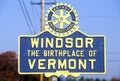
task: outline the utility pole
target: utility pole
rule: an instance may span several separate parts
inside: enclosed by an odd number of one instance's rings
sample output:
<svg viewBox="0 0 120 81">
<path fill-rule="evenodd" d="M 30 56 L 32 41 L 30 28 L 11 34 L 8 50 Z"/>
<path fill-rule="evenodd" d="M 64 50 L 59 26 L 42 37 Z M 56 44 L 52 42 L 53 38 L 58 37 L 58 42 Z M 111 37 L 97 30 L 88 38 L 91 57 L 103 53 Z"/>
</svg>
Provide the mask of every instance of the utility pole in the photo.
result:
<svg viewBox="0 0 120 81">
<path fill-rule="evenodd" d="M 41 5 L 41 19 L 40 23 L 41 23 L 40 31 L 42 32 L 44 29 L 44 5 L 56 4 L 56 1 L 52 3 L 45 3 L 44 0 L 41 1 L 43 2 L 39 3 L 35 3 L 31 2 L 31 4 L 34 4 Z M 44 74 L 40 74 L 40 81 L 44 81 Z M 51 81 L 51 78 L 48 78 L 49 81 Z"/>
<path fill-rule="evenodd" d="M 44 29 L 44 0 L 42 0 L 41 5 L 41 28 L 40 26 L 41 33 Z M 40 81 L 44 81 L 44 74 L 40 74 Z"/>
<path fill-rule="evenodd" d="M 44 0 L 42 0 L 41 7 L 42 11 L 41 12 L 41 31 L 45 30 L 44 29 Z"/>
<path fill-rule="evenodd" d="M 35 2 L 37 3 L 31 2 L 32 5 L 41 5 L 41 22 L 40 20 L 41 25 L 40 30 L 43 31 L 44 29 L 44 6 L 47 5 L 51 5 L 56 4 L 56 0 L 53 2 L 44 2 L 44 0 L 40 1 L 42 2 Z"/>
</svg>

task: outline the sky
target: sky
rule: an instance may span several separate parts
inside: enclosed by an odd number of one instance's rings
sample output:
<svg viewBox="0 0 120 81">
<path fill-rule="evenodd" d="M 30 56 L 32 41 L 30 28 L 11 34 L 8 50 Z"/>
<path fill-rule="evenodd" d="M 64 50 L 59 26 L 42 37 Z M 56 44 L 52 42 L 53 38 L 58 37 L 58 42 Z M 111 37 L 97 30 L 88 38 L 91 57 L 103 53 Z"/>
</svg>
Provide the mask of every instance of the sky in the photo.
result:
<svg viewBox="0 0 120 81">
<path fill-rule="evenodd" d="M 120 37 L 120 0 L 56 0 L 57 3 L 63 2 L 71 5 L 77 12 L 79 19 L 79 24 L 77 24 L 81 27 L 79 29 L 83 32 L 90 35 L 101 35 L 101 34 L 106 36 L 107 48 L 107 73 L 104 75 L 83 75 L 81 74 L 80 76 L 88 77 L 101 78 L 112 79 L 110 78 L 115 77 L 120 78 L 120 69 L 119 71 L 120 65 L 120 41 L 119 43 Z M 25 19 L 19 4 L 18 1 L 19 0 L 0 0 L 0 53 L 8 51 L 15 51 L 17 54 L 18 48 L 18 36 L 21 35 L 25 34 L 28 35 L 32 34 L 29 29 L 27 24 L 26 23 Z M 31 5 L 30 2 L 38 2 L 41 0 L 24 0 L 25 3 L 32 22 L 34 27 L 33 30 L 36 32 L 34 33 L 39 33 L 40 31 L 40 15 L 41 17 L 40 5 Z M 45 8 L 45 14 L 49 7 L 52 5 L 46 5 Z M 45 0 L 45 2 L 52 2 L 55 0 Z"/>
</svg>

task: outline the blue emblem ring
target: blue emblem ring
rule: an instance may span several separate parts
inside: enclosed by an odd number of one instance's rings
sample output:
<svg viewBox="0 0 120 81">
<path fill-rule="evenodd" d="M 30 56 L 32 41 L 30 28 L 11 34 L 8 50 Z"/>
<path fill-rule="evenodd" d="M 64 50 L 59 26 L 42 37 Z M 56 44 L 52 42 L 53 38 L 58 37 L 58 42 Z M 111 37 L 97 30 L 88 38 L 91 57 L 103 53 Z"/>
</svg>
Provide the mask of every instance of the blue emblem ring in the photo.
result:
<svg viewBox="0 0 120 81">
<path fill-rule="evenodd" d="M 55 31 L 55 32 L 64 33 L 67 32 L 72 29 L 75 26 L 76 18 L 74 11 L 70 8 L 68 6 L 65 6 L 65 5 L 59 5 L 59 6 L 56 6 L 51 9 L 50 12 L 48 13 L 48 18 L 47 19 L 48 19 L 48 24 L 53 31 Z M 56 11 L 58 11 L 58 10 L 63 10 L 67 12 L 70 14 L 69 17 L 72 17 L 70 18 L 70 23 L 66 27 L 63 27 L 61 28 L 61 27 L 58 27 L 56 25 L 54 25 L 54 23 L 52 21 L 54 13 L 56 13 Z M 61 23 L 60 21 L 59 23 Z M 64 16 L 63 17 L 64 18 Z M 63 12 L 64 13 L 64 12 Z M 64 14 L 63 14 L 64 15 Z M 65 23 L 66 23 L 66 22 Z"/>
</svg>

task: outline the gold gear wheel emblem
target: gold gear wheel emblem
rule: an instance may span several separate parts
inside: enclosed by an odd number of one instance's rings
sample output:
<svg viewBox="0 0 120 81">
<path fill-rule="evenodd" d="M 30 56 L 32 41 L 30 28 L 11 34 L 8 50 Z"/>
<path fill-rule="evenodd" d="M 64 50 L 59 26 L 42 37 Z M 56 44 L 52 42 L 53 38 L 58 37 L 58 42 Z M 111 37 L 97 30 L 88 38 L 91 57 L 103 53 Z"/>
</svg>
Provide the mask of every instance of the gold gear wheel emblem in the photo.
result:
<svg viewBox="0 0 120 81">
<path fill-rule="evenodd" d="M 76 14 L 76 12 L 72 7 L 71 9 L 70 5 L 68 5 L 64 3 L 65 4 L 61 3 L 59 4 L 53 5 L 50 9 L 46 15 L 46 20 L 45 18 L 47 26 L 45 26 L 45 29 L 52 33 L 53 35 L 61 37 L 67 36 L 73 33 L 78 30 L 79 27 L 77 26 L 78 22 L 78 14 Z"/>
</svg>

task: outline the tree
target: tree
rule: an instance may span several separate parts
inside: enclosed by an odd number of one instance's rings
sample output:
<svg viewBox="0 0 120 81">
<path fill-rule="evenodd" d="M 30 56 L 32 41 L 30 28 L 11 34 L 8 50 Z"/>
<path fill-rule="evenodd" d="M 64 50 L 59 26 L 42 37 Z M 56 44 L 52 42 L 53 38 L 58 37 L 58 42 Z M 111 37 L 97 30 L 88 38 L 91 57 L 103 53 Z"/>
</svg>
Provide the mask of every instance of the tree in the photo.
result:
<svg viewBox="0 0 120 81">
<path fill-rule="evenodd" d="M 100 81 L 100 79 L 98 78 L 96 79 L 94 80 L 96 81 Z"/>
<path fill-rule="evenodd" d="M 78 80 L 81 81 L 85 81 L 84 77 L 82 77 Z"/>
<path fill-rule="evenodd" d="M 106 79 L 102 79 L 102 81 L 108 81 Z"/>
<path fill-rule="evenodd" d="M 15 52 L 7 52 L 0 54 L 0 81 L 39 81 L 39 75 L 19 75 L 18 72 L 18 61 L 17 56 Z"/>
<path fill-rule="evenodd" d="M 22 76 L 19 75 L 17 70 L 19 69 L 17 69 L 18 67 L 17 68 L 18 62 L 16 57 L 16 53 L 14 52 L 6 52 L 1 54 L 0 55 L 0 81 L 23 81 Z"/>
<path fill-rule="evenodd" d="M 120 79 L 116 78 L 112 78 L 111 81 L 120 81 Z"/>
<path fill-rule="evenodd" d="M 67 81 L 76 81 L 74 77 L 70 76 L 68 76 L 67 79 Z"/>
</svg>

